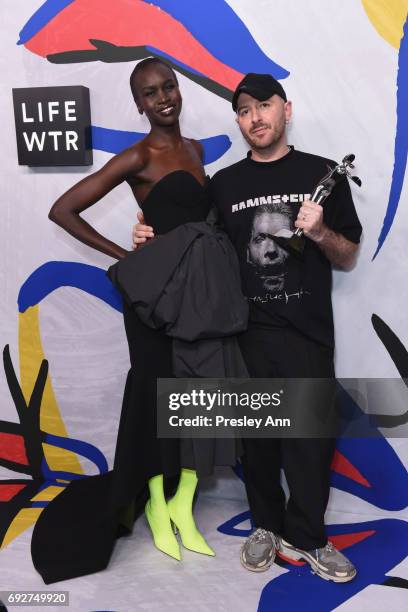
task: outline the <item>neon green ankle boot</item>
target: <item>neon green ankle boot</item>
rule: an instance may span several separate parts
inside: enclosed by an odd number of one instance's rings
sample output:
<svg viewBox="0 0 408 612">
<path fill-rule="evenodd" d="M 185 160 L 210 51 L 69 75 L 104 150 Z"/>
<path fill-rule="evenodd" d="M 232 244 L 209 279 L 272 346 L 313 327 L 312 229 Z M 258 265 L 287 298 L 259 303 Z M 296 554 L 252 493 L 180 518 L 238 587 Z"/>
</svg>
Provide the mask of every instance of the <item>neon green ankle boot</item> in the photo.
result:
<svg viewBox="0 0 408 612">
<path fill-rule="evenodd" d="M 174 526 L 179 533 L 183 546 L 192 551 L 211 556 L 215 556 L 215 552 L 209 546 L 202 535 L 197 528 L 192 513 L 192 504 L 195 490 L 197 483 L 197 477 L 195 471 L 183 468 L 181 474 L 179 485 L 175 495 L 167 504 L 168 512 L 171 520 Z"/>
<path fill-rule="evenodd" d="M 170 518 L 163 492 L 163 483 L 162 474 L 149 480 L 149 487 L 151 495 L 145 506 L 145 514 L 152 533 L 155 546 L 160 550 L 179 561 L 181 560 L 180 548 L 176 538 L 172 529 Z"/>
</svg>

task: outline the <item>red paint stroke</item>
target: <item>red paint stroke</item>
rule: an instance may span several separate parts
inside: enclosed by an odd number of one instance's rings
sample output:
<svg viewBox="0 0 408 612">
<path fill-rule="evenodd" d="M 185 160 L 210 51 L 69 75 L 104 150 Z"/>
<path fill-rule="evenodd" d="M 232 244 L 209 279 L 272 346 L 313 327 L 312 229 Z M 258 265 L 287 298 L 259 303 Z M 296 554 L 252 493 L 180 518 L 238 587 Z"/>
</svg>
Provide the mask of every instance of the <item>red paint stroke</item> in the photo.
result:
<svg viewBox="0 0 408 612">
<path fill-rule="evenodd" d="M 355 466 L 341 453 L 336 449 L 333 459 L 331 467 L 332 470 L 342 475 L 347 477 L 356 482 L 368 488 L 371 488 L 371 485 Z"/>
<path fill-rule="evenodd" d="M 22 484 L 8 484 L 6 485 L 0 485 L 0 502 L 7 502 L 14 498 L 19 492 L 28 485 Z"/>
<path fill-rule="evenodd" d="M 0 432 L 0 459 L 11 461 L 23 465 L 28 465 L 28 458 L 27 458 L 24 440 L 22 436 L 18 434 Z"/>
<path fill-rule="evenodd" d="M 358 532 L 354 533 L 346 534 L 333 535 L 328 538 L 334 545 L 338 550 L 343 550 L 341 549 L 347 548 L 375 534 L 377 532 L 374 530 L 367 530 L 369 531 Z"/>
<path fill-rule="evenodd" d="M 140 0 L 77 0 L 60 12 L 43 28 L 24 45 L 31 52 L 44 57 L 63 52 L 95 49 L 89 39 L 102 40 L 121 47 L 146 46 L 160 50 L 233 91 L 243 75 L 217 59 L 178 21 L 163 10 Z"/>
</svg>

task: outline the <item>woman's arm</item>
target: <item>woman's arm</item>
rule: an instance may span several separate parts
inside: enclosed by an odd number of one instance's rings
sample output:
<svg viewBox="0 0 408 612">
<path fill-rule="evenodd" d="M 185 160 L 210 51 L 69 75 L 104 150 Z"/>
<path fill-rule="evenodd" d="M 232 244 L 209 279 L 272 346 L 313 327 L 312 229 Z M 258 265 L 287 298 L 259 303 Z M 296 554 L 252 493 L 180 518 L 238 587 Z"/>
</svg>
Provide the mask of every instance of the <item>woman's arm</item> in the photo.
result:
<svg viewBox="0 0 408 612">
<path fill-rule="evenodd" d="M 139 172 L 144 165 L 141 153 L 136 149 L 130 149 L 114 157 L 101 169 L 77 183 L 57 200 L 52 207 L 49 214 L 49 218 L 63 228 L 73 236 L 85 244 L 117 259 L 124 258 L 128 251 L 99 234 L 91 225 L 81 218 L 80 213 L 93 205 L 120 183 L 124 181 L 130 172 L 135 173 Z"/>
</svg>

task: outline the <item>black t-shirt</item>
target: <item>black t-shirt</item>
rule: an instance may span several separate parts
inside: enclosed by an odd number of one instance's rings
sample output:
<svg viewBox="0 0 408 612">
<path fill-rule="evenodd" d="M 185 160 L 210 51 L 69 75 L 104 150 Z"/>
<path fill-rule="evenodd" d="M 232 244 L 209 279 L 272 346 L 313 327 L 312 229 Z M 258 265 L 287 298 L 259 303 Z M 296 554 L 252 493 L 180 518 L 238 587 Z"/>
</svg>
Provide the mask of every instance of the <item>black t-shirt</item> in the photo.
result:
<svg viewBox="0 0 408 612">
<path fill-rule="evenodd" d="M 291 147 L 289 152 L 280 159 L 270 162 L 259 162 L 252 160 L 250 156 L 216 173 L 211 180 L 211 194 L 220 215 L 220 220 L 237 250 L 240 262 L 243 290 L 250 304 L 250 323 L 263 326 L 284 326 L 291 325 L 318 342 L 330 347 L 334 345 L 333 321 L 331 299 L 332 276 L 330 263 L 318 246 L 308 238 L 302 259 L 290 254 L 276 243 L 270 236 L 281 230 L 295 230 L 294 224 L 302 201 L 308 199 L 319 181 L 328 172 L 327 163 L 332 167 L 336 162 L 318 156 L 298 151 Z M 325 225 L 354 243 L 359 243 L 362 228 L 355 210 L 348 181 L 344 180 L 337 184 L 323 205 Z"/>
</svg>

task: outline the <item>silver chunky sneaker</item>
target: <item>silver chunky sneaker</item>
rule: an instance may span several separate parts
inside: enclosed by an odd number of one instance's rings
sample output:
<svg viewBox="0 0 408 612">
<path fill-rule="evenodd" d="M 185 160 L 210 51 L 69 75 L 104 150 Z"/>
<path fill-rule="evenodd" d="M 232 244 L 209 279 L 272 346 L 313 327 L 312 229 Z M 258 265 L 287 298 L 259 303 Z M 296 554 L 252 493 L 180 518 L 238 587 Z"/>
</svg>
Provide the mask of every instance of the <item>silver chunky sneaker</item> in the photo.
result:
<svg viewBox="0 0 408 612">
<path fill-rule="evenodd" d="M 241 549 L 240 558 L 242 565 L 247 569 L 251 571 L 259 572 L 267 570 L 274 561 L 276 549 L 276 540 L 275 535 L 271 532 L 261 528 L 257 528 L 247 539 Z"/>
<path fill-rule="evenodd" d="M 293 560 L 304 560 L 311 566 L 312 572 L 318 575 L 324 579 L 336 582 L 346 582 L 350 581 L 355 577 L 357 572 L 354 566 L 342 553 L 337 550 L 331 542 L 328 542 L 325 547 L 309 551 L 302 550 L 297 548 L 280 538 L 278 544 L 278 550 L 283 556 Z"/>
</svg>

